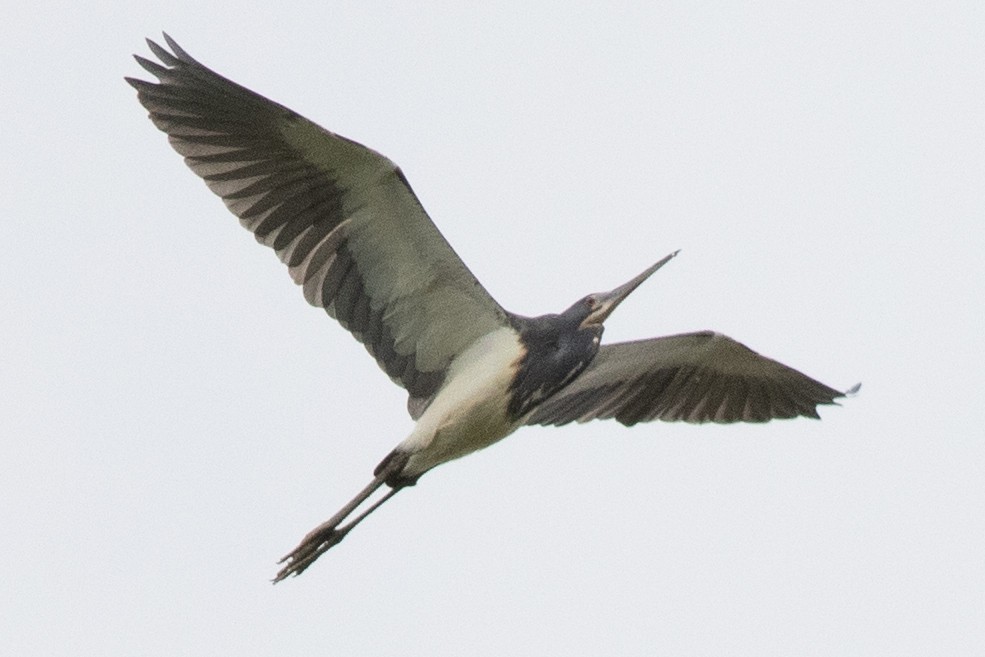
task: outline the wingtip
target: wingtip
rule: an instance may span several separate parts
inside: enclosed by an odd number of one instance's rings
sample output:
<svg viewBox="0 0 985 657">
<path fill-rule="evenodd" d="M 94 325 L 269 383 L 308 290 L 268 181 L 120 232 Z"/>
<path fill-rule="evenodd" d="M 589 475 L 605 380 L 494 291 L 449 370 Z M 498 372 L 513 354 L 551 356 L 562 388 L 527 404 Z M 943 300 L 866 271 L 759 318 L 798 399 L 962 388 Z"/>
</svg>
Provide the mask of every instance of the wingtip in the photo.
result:
<svg viewBox="0 0 985 657">
<path fill-rule="evenodd" d="M 848 397 L 852 397 L 856 395 L 860 390 L 862 384 L 859 382 L 844 392 L 842 396 Z"/>
<path fill-rule="evenodd" d="M 169 33 L 161 31 L 165 41 L 177 58 L 190 63 L 198 63 L 169 35 Z"/>
<path fill-rule="evenodd" d="M 198 64 L 197 60 L 192 57 L 166 32 L 162 31 L 164 42 L 170 50 L 170 51 L 151 38 L 147 37 L 145 41 L 148 47 L 155 56 L 168 66 L 172 67 L 182 62 L 189 64 Z"/>
</svg>

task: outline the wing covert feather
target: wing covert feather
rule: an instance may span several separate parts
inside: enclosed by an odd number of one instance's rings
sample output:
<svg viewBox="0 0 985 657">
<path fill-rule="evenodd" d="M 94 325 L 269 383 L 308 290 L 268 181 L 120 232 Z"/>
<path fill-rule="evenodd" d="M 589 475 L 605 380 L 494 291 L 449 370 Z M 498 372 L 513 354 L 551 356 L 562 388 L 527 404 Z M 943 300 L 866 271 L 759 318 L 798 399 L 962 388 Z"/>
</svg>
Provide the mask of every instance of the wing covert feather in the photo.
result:
<svg viewBox="0 0 985 657">
<path fill-rule="evenodd" d="M 776 361 L 762 356 L 731 338 L 711 331 L 705 331 L 602 346 L 587 369 L 568 386 L 546 401 L 527 418 L 526 424 L 556 425 L 600 419 L 614 419 L 628 426 L 641 422 L 656 420 L 702 423 L 764 422 L 773 419 L 803 416 L 817 418 L 817 405 L 832 403 L 844 394 Z"/>
<path fill-rule="evenodd" d="M 311 304 L 322 308 L 361 341 L 391 379 L 408 390 L 411 415 L 419 414 L 440 386 L 451 360 L 477 338 L 507 323 L 505 311 L 483 288 L 432 223 L 399 168 L 383 155 L 320 127 L 291 110 L 234 83 L 197 62 L 165 34 L 171 52 L 148 40 L 150 48 L 163 65 L 136 56 L 137 61 L 160 81 L 156 83 L 127 78 L 156 126 L 167 134 L 173 147 L 259 242 L 273 248 Z"/>
</svg>

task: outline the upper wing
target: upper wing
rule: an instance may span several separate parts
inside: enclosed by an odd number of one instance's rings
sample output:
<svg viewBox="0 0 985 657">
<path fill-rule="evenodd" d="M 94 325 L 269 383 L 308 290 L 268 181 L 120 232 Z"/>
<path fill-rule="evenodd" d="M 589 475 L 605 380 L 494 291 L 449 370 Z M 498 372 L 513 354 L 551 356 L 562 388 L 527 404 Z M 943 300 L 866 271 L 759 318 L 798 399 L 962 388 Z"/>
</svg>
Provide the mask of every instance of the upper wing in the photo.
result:
<svg viewBox="0 0 985 657">
<path fill-rule="evenodd" d="M 322 308 L 367 347 L 385 373 L 409 392 L 408 408 L 416 418 L 440 386 L 452 359 L 477 338 L 506 323 L 505 312 L 482 287 L 432 223 L 398 167 L 383 155 L 320 127 L 292 111 L 230 81 L 198 63 L 165 34 L 171 52 L 148 40 L 149 47 L 165 66 L 137 57 L 138 63 L 160 80 L 158 84 L 127 78 L 156 126 L 167 134 L 172 145 L 260 242 L 274 249 L 311 304 Z"/>
<path fill-rule="evenodd" d="M 699 332 L 603 346 L 587 369 L 568 386 L 539 406 L 527 420 L 526 424 L 560 425 L 575 421 L 613 418 L 628 426 L 638 422 L 655 420 L 696 422 L 764 422 L 774 418 L 817 417 L 817 404 L 830 404 L 845 394 L 818 382 L 791 368 L 760 355 L 729 337 L 710 331 Z"/>
</svg>

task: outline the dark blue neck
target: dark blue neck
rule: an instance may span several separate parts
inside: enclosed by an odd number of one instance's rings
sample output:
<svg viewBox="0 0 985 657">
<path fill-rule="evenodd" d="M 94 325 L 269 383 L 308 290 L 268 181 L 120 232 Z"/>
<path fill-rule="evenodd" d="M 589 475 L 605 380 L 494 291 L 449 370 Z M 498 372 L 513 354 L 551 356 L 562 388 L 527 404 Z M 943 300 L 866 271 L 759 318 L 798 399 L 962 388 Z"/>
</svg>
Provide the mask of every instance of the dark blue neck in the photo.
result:
<svg viewBox="0 0 985 657">
<path fill-rule="evenodd" d="M 596 355 L 603 329 L 600 325 L 583 328 L 578 328 L 582 318 L 566 313 L 562 315 L 549 315 L 533 318 L 515 316 L 511 318 L 525 348 L 525 353 L 518 367 L 512 388 L 508 411 L 513 419 L 518 420 L 545 399 L 559 391 L 585 369 Z"/>
</svg>

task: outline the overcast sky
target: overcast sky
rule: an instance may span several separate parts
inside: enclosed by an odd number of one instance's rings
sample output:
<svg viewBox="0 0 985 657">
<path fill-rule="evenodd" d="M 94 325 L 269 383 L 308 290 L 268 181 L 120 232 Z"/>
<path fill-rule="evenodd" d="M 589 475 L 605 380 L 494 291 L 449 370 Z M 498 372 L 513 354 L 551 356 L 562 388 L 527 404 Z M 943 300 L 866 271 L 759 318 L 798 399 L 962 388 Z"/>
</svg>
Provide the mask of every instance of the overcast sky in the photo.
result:
<svg viewBox="0 0 985 657">
<path fill-rule="evenodd" d="M 590 2 L 536 3 L 270 3 L 248 11 L 198 0 L 151 9 L 123 2 L 43 3 L 0 20 L 0 168 L 4 245 L 0 263 L 0 569 L 0 641 L 11 655 L 239 656 L 334 655 L 968 655 L 985 653 L 985 340 L 985 11 L 978 2 L 644 3 L 646 10 Z M 594 423 L 560 429 L 525 429 L 484 452 L 435 469 L 299 578 L 271 586 L 277 560 L 368 481 L 377 462 L 411 430 L 403 397 L 348 334 L 306 303 L 274 255 L 256 244 L 154 129 L 123 75 L 148 77 L 129 57 L 163 29 L 215 70 L 400 163 L 438 227 L 502 305 L 523 315 L 559 311 L 585 293 L 612 288 L 676 248 L 683 252 L 622 305 L 608 323 L 607 341 L 703 329 L 717 329 L 836 388 L 863 382 L 861 394 L 808 419 L 747 426 Z"/>
</svg>

